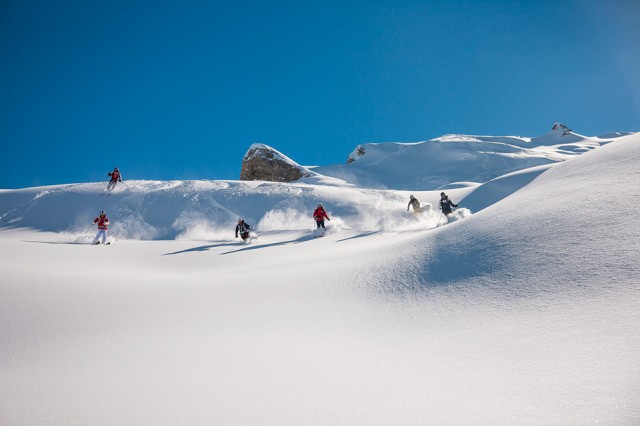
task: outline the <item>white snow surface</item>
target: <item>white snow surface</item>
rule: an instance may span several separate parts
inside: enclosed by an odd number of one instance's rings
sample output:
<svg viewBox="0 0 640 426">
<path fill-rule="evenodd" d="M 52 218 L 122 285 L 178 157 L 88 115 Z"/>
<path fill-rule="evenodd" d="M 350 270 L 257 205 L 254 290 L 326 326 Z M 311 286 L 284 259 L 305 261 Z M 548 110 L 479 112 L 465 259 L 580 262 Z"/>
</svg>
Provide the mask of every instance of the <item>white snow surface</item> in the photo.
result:
<svg viewBox="0 0 640 426">
<path fill-rule="evenodd" d="M 418 188 L 432 190 L 459 187 L 468 181 L 482 183 L 505 174 L 532 167 L 560 162 L 630 134 L 628 133 L 611 133 L 595 137 L 584 136 L 574 133 L 564 134 L 561 128 L 538 137 L 500 136 L 447 135 L 426 141 L 411 143 L 376 143 L 362 144 L 348 157 L 352 162 L 348 164 L 309 168 L 320 174 L 337 178 L 361 187 L 410 190 Z M 363 150 L 365 155 L 357 155 L 357 150 Z"/>
<path fill-rule="evenodd" d="M 609 134 L 581 155 L 578 149 L 562 160 L 530 164 L 495 176 L 479 163 L 467 175 L 493 176 L 487 180 L 462 179 L 446 191 L 460 207 L 450 223 L 441 218 L 437 205 L 440 192 L 408 183 L 399 186 L 413 191 L 365 188 L 318 175 L 316 181 L 292 183 L 221 181 L 128 181 L 106 196 L 103 182 L 0 191 L 0 425 L 172 425 L 249 424 L 254 425 L 488 424 L 589 424 L 636 425 L 640 417 L 640 134 Z M 376 145 L 399 159 L 395 166 L 379 157 L 377 183 L 384 181 L 420 161 L 410 147 Z M 101 209 L 111 218 L 110 245 L 89 245 L 97 229 L 89 225 Z M 314 238 L 311 211 L 321 201 L 331 217 L 324 238 Z M 248 245 L 233 237 L 237 217 L 243 217 L 260 235 Z M 482 141 L 450 144 L 444 138 L 433 144 L 462 159 L 473 142 L 489 149 Z M 417 215 L 406 212 L 409 194 L 415 195 L 428 211 Z M 539 158 L 535 139 L 503 143 L 524 146 L 533 159 Z"/>
</svg>

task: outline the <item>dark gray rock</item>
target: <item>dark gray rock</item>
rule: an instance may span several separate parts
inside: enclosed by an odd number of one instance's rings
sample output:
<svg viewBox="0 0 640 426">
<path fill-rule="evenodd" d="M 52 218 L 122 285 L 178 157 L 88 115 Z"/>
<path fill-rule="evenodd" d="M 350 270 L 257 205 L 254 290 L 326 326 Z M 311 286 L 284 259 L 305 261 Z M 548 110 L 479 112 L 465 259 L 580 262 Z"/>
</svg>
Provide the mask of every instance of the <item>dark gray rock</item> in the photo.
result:
<svg viewBox="0 0 640 426">
<path fill-rule="evenodd" d="M 266 145 L 260 144 L 253 144 L 249 149 L 243 158 L 240 176 L 240 180 L 250 181 L 255 180 L 262 180 L 276 182 L 289 182 L 298 180 L 311 175 L 309 171 L 278 151 Z"/>
</svg>

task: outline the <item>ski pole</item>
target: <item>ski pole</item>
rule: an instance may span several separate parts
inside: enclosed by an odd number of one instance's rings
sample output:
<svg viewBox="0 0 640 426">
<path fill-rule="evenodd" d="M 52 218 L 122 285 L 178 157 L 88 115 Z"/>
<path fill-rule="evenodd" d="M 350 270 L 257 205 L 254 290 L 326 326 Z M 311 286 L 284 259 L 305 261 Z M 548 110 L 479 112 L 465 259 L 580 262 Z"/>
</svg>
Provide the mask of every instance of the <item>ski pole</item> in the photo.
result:
<svg viewBox="0 0 640 426">
<path fill-rule="evenodd" d="M 439 218 L 437 226 L 438 227 L 440 226 L 442 217 L 444 213 L 442 212 L 441 211 L 441 216 Z"/>
<path fill-rule="evenodd" d="M 85 234 L 91 229 L 94 224 L 93 222 L 86 230 L 86 231 L 83 232 L 83 234 Z"/>
</svg>

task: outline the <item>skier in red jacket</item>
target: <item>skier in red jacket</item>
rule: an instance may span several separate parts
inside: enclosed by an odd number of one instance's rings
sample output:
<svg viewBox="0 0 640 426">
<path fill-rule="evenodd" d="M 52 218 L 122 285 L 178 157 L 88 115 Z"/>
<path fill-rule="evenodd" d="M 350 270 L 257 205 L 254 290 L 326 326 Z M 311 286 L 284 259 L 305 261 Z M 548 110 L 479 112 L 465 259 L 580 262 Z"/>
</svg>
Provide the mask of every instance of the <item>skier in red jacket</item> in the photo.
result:
<svg viewBox="0 0 640 426">
<path fill-rule="evenodd" d="M 117 183 L 118 182 L 122 182 L 122 177 L 119 171 L 118 167 L 115 167 L 113 171 L 108 173 L 108 176 L 112 177 L 107 187 L 107 191 L 108 191 L 114 188 Z"/>
<path fill-rule="evenodd" d="M 95 218 L 93 222 L 98 224 L 98 232 L 94 240 L 94 244 L 100 244 L 100 239 L 102 239 L 102 244 L 105 244 L 107 239 L 107 235 L 109 220 L 104 211 L 101 211 L 98 217 Z"/>
<path fill-rule="evenodd" d="M 318 228 L 326 229 L 325 227 L 324 220 L 325 218 L 330 221 L 330 219 L 328 216 L 321 203 L 319 203 L 313 213 L 313 217 L 316 222 L 317 228 L 320 229 Z"/>
</svg>

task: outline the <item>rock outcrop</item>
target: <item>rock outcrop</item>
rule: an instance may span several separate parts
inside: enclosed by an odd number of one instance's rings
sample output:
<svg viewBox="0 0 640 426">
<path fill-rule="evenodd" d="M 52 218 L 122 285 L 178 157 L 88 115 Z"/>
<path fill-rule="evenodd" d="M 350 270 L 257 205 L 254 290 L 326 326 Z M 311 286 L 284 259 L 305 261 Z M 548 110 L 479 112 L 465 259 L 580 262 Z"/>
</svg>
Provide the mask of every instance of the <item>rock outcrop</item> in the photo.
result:
<svg viewBox="0 0 640 426">
<path fill-rule="evenodd" d="M 262 180 L 276 182 L 290 182 L 312 175 L 309 171 L 278 151 L 266 145 L 260 144 L 253 144 L 249 149 L 243 158 L 240 176 L 240 180 L 250 181 L 253 180 Z"/>
<path fill-rule="evenodd" d="M 562 134 L 562 136 L 565 136 L 571 133 L 572 131 L 569 127 L 564 124 L 556 122 L 552 127 L 552 131 L 558 133 Z"/>
<path fill-rule="evenodd" d="M 354 151 L 349 155 L 347 160 L 347 164 L 349 164 L 357 160 L 358 157 L 365 155 L 365 150 L 363 146 L 362 145 L 358 145 Z"/>
</svg>

